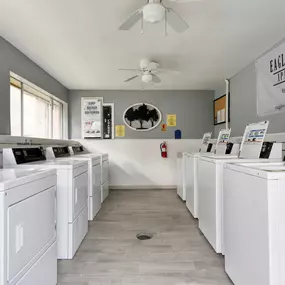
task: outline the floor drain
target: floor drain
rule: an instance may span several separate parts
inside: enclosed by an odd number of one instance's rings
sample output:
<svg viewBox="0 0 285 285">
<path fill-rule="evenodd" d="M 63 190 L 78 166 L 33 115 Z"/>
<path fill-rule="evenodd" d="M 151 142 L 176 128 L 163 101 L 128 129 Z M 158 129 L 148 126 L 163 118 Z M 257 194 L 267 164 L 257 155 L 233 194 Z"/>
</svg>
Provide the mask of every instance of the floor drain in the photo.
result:
<svg viewBox="0 0 285 285">
<path fill-rule="evenodd" d="M 148 240 L 152 239 L 153 235 L 144 233 L 140 233 L 136 235 L 137 239 L 142 240 Z"/>
</svg>

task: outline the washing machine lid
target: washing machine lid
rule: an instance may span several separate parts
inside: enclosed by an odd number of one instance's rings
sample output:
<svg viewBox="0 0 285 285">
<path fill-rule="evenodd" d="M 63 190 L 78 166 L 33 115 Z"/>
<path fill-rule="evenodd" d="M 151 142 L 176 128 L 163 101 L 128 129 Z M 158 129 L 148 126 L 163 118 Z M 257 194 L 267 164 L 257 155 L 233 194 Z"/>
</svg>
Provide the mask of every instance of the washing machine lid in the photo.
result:
<svg viewBox="0 0 285 285">
<path fill-rule="evenodd" d="M 85 154 L 77 155 L 73 158 L 80 158 L 78 157 L 82 158 L 100 159 L 99 160 L 101 159 L 101 155 L 100 154 L 88 153 L 90 154 Z"/>
<path fill-rule="evenodd" d="M 211 153 L 208 153 L 196 152 L 194 153 L 188 153 L 188 156 L 198 157 L 197 158 L 201 156 L 210 156 L 215 154 Z"/>
<path fill-rule="evenodd" d="M 29 167 L 31 168 L 27 169 L 15 168 L 7 169 L 0 169 L 0 192 L 3 191 L 31 182 L 41 179 L 48 176 L 55 175 L 56 175 L 56 170 L 53 169 L 49 170 L 34 168 Z"/>
<path fill-rule="evenodd" d="M 247 163 L 227 164 L 224 167 L 224 168 L 239 172 L 246 173 L 250 175 L 260 177 L 271 180 L 272 178 L 273 180 L 280 179 L 285 179 L 285 162 L 275 162 L 265 159 L 267 161 Z"/>
<path fill-rule="evenodd" d="M 239 157 L 236 155 L 229 155 L 231 154 L 227 155 L 226 154 L 224 155 L 220 155 L 210 154 L 212 155 L 201 156 L 199 159 L 212 162 L 228 162 L 230 160 L 239 160 Z"/>
<path fill-rule="evenodd" d="M 57 160 L 52 160 L 42 161 L 27 163 L 19 165 L 19 167 L 41 167 L 45 168 L 64 169 L 75 169 L 75 168 L 84 166 L 87 162 L 87 161 L 80 160 L 66 159 L 67 160 L 55 159 Z"/>
</svg>

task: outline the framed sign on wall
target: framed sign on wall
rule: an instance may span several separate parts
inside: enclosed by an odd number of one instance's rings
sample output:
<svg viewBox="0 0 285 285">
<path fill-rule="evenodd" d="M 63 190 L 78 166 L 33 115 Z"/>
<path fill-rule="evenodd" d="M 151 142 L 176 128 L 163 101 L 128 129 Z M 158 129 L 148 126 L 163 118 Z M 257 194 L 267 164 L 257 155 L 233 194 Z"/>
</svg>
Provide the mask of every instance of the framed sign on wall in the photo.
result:
<svg viewBox="0 0 285 285">
<path fill-rule="evenodd" d="M 148 103 L 138 103 L 128 107 L 125 111 L 123 115 L 123 119 L 124 121 L 126 126 L 135 131 L 139 131 L 143 132 L 146 131 L 150 131 L 154 129 L 159 126 L 162 120 L 162 115 L 159 109 L 153 105 Z"/>
<path fill-rule="evenodd" d="M 213 105 L 214 111 L 214 125 L 217 125 L 222 124 L 226 122 L 226 103 L 227 96 L 225 95 L 222 96 L 214 100 L 214 107 Z M 228 111 L 228 117 L 230 121 L 230 107 Z M 229 107 L 229 104 L 228 105 Z"/>
<path fill-rule="evenodd" d="M 102 117 L 103 108 L 102 110 L 103 102 L 103 98 L 94 97 L 88 98 L 84 98 L 84 96 L 81 100 L 82 132 L 82 138 L 102 138 Z"/>
</svg>

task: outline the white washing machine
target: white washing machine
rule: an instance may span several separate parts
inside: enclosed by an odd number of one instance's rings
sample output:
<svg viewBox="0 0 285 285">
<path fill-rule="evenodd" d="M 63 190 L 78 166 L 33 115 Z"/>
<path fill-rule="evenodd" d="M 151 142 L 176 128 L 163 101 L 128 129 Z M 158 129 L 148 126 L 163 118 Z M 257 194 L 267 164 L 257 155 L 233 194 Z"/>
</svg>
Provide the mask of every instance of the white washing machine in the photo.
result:
<svg viewBox="0 0 285 285">
<path fill-rule="evenodd" d="M 285 162 L 280 163 L 269 163 L 259 164 L 255 163 L 242 165 L 232 164 L 225 165 L 224 184 L 225 191 L 224 196 L 225 265 L 226 271 L 235 285 L 285 285 L 285 279 L 285 203 Z"/>
<path fill-rule="evenodd" d="M 88 162 L 80 160 L 46 160 L 44 150 L 40 148 L 18 148 L 16 149 L 4 149 L 3 152 L 4 168 L 10 167 L 29 168 L 55 169 L 57 172 L 57 253 L 58 259 L 72 259 L 88 231 Z"/>
<path fill-rule="evenodd" d="M 240 157 L 230 157 L 213 155 L 208 157 L 204 156 L 200 157 L 198 163 L 198 167 L 199 211 L 199 228 L 217 253 L 224 253 L 223 234 L 224 234 L 223 227 L 223 172 L 224 164 L 229 163 L 251 162 L 272 161 L 282 161 L 282 143 L 264 143 L 264 139 L 268 125 L 268 122 L 260 122 L 262 123 L 252 124 L 247 126 L 241 148 Z"/>
<path fill-rule="evenodd" d="M 186 176 L 186 163 L 189 153 L 185 152 L 178 152 L 177 155 L 177 165 L 176 169 L 177 183 L 177 192 L 178 196 L 183 200 L 181 201 L 186 201 L 187 192 L 186 188 L 187 180 L 186 182 L 188 172 Z M 202 145 L 200 149 L 200 152 L 196 154 L 199 155 L 203 153 L 210 153 L 212 149 L 213 145 L 212 143 L 209 143 L 212 133 L 205 133 L 202 140 Z"/>
<path fill-rule="evenodd" d="M 40 170 L 32 169 L 0 169 L 0 285 L 6 285 L 10 284 L 25 285 L 37 284 L 46 285 L 57 285 L 57 256 L 56 233 L 56 170 Z"/>
<path fill-rule="evenodd" d="M 86 155 L 99 155 L 101 158 L 101 202 L 103 203 L 105 200 L 109 195 L 109 155 L 105 153 L 88 153 L 81 145 L 79 146 L 69 146 L 69 148 L 71 155 L 79 156 Z"/>
<path fill-rule="evenodd" d="M 189 211 L 190 211 L 194 218 L 198 218 L 198 161 L 199 157 L 204 155 L 205 156 L 209 155 L 209 153 L 205 153 L 199 152 L 201 153 L 185 153 L 185 172 L 184 170 L 185 176 L 184 175 L 185 180 L 184 183 L 186 191 L 186 205 Z M 230 134 L 231 130 L 221 130 L 218 137 L 215 151 L 217 154 L 238 155 L 240 145 L 238 144 L 229 143 Z"/>
<path fill-rule="evenodd" d="M 101 209 L 101 158 L 99 155 L 91 154 L 84 154 L 75 156 L 71 156 L 70 152 L 68 147 L 60 146 L 55 146 L 51 147 L 46 147 L 46 155 L 47 159 L 65 159 L 82 160 L 88 162 L 88 217 L 89 221 L 92 221 Z"/>
</svg>

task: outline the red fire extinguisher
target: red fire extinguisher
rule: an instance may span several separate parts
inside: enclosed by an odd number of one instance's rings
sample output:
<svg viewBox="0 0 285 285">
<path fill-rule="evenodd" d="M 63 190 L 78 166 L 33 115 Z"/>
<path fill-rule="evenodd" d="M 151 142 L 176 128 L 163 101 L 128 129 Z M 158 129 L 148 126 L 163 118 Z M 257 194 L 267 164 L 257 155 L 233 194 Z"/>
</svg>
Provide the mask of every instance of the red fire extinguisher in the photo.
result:
<svg viewBox="0 0 285 285">
<path fill-rule="evenodd" d="M 161 143 L 160 147 L 161 153 L 161 157 L 163 158 L 167 158 L 168 157 L 167 148 L 167 144 L 165 141 Z"/>
</svg>

